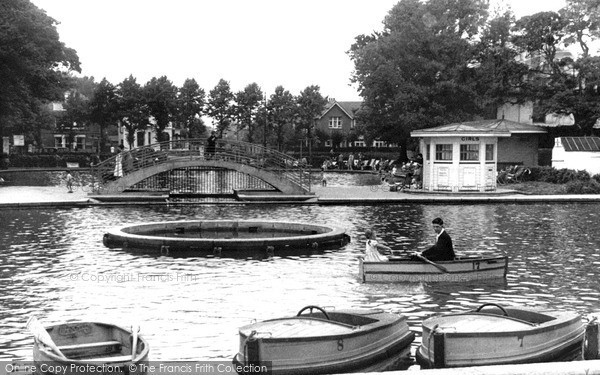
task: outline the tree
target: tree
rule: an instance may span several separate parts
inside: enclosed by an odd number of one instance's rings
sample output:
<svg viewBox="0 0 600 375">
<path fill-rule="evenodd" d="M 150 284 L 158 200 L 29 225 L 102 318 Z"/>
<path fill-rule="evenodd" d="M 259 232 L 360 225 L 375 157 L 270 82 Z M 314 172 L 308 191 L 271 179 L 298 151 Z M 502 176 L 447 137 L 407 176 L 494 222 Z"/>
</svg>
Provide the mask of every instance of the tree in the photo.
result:
<svg viewBox="0 0 600 375">
<path fill-rule="evenodd" d="M 104 152 L 106 149 L 107 138 L 105 132 L 106 128 L 111 125 L 115 125 L 118 118 L 118 112 L 116 96 L 116 87 L 105 78 L 97 85 L 92 98 L 89 100 L 89 114 L 90 122 L 97 124 L 99 127 L 99 144 L 98 146 L 99 152 Z"/>
<path fill-rule="evenodd" d="M 358 120 L 366 123 L 369 134 L 365 134 L 365 138 L 379 138 L 406 146 L 412 130 L 440 125 L 444 123 L 469 119 L 481 112 L 481 103 L 478 98 L 474 61 L 478 52 L 476 47 L 479 36 L 488 16 L 486 1 L 474 0 L 440 0 L 424 2 L 417 0 L 402 0 L 389 12 L 384 21 L 384 31 L 367 36 L 363 35 L 358 36 L 348 52 L 355 65 L 352 81 L 358 84 L 363 101 L 363 109 L 357 113 Z"/>
<path fill-rule="evenodd" d="M 148 110 L 145 103 L 143 89 L 142 87 L 132 75 L 131 75 L 119 84 L 116 91 L 117 95 L 117 116 L 120 124 L 126 128 L 127 132 L 127 143 L 131 149 L 134 143 L 136 131 L 145 129 L 148 123 Z"/>
<path fill-rule="evenodd" d="M 328 99 L 323 97 L 320 92 L 320 87 L 316 85 L 312 85 L 305 88 L 296 99 L 297 107 L 296 133 L 305 132 L 308 141 L 309 151 L 313 142 L 315 122 L 318 117 L 323 111 Z M 312 164 L 312 160 L 309 160 L 309 164 Z M 305 138 L 301 136 L 300 139 Z"/>
<path fill-rule="evenodd" d="M 238 130 L 247 129 L 247 141 L 251 143 L 255 141 L 255 137 L 254 137 L 257 126 L 258 113 L 260 108 L 263 103 L 263 92 L 256 82 L 248 85 L 241 91 L 235 94 L 235 98 L 236 106 L 234 107 L 234 111 L 238 120 Z"/>
<path fill-rule="evenodd" d="M 560 67 L 559 63 L 556 59 L 556 54 L 566 34 L 565 29 L 567 23 L 557 12 L 541 12 L 532 15 L 523 17 L 517 21 L 513 31 L 514 35 L 512 39 L 513 43 L 534 58 L 541 57 L 541 63 L 531 68 L 537 73 L 552 74 L 560 73 Z"/>
<path fill-rule="evenodd" d="M 33 133 L 36 129 L 24 128 L 23 125 L 34 125 L 36 116 L 41 115 L 43 103 L 54 100 L 62 100 L 64 93 L 70 86 L 69 71 L 80 71 L 79 60 L 75 51 L 60 42 L 56 26 L 57 22 L 28 0 L 3 0 L 0 5 L 0 141 L 3 135 L 13 133 Z"/>
<path fill-rule="evenodd" d="M 535 104 L 534 111 L 538 118 L 550 113 L 565 115 L 573 115 L 575 122 L 572 135 L 593 135 L 593 128 L 600 117 L 600 93 L 598 89 L 600 73 L 600 58 L 589 54 L 589 46 L 598 36 L 598 27 L 596 20 L 600 19 L 600 13 L 597 2 L 584 0 L 569 1 L 567 7 L 558 12 L 541 12 L 518 20 L 513 31 L 515 32 L 514 43 L 527 53 L 532 62 L 529 69 L 527 97 Z M 574 60 L 571 56 L 562 56 L 557 53 L 565 46 L 574 44 L 581 48 L 581 56 Z"/>
<path fill-rule="evenodd" d="M 332 129 L 330 133 L 330 138 L 332 142 L 332 148 L 336 148 L 340 146 L 340 145 L 344 140 L 345 137 L 343 132 L 341 130 L 333 129 Z"/>
<path fill-rule="evenodd" d="M 195 118 L 188 128 L 188 137 L 191 138 L 198 138 L 206 136 L 207 130 L 207 128 L 202 118 Z"/>
<path fill-rule="evenodd" d="M 233 115 L 232 101 L 234 100 L 234 96 L 231 90 L 229 82 L 225 81 L 224 79 L 220 79 L 217 85 L 209 93 L 209 97 L 207 103 L 207 115 L 213 119 L 213 123 L 216 123 L 216 129 L 220 137 L 222 137 L 223 133 L 229 128 Z"/>
<path fill-rule="evenodd" d="M 186 136 L 190 137 L 190 134 L 201 134 L 205 132 L 204 125 L 201 119 L 205 105 L 205 92 L 194 79 L 187 79 L 179 90 L 177 101 L 177 109 L 174 117 L 174 121 L 177 126 L 185 131 Z"/>
<path fill-rule="evenodd" d="M 154 120 L 154 127 L 156 134 L 157 141 L 160 142 L 166 141 L 168 136 L 165 132 L 165 130 L 174 117 L 177 110 L 177 87 L 164 75 L 159 78 L 154 77 L 143 87 L 144 95 L 149 114 Z"/>
<path fill-rule="evenodd" d="M 89 77 L 71 77 L 72 87 L 65 95 L 67 97 L 64 99 L 63 106 L 64 111 L 52 114 L 54 121 L 54 126 L 45 128 L 55 130 L 55 128 L 68 135 L 67 141 L 70 146 L 73 143 L 75 135 L 78 130 L 87 127 L 90 121 L 90 108 L 89 104 L 90 100 L 93 96 L 98 84 L 95 82 L 94 77 Z M 38 123 L 38 127 L 43 127 L 42 123 Z"/>
<path fill-rule="evenodd" d="M 489 108 L 494 118 L 497 106 L 509 103 L 521 103 L 527 99 L 528 94 L 526 80 L 529 71 L 528 66 L 519 60 L 520 52 L 511 42 L 512 37 L 511 29 L 515 22 L 514 16 L 509 12 L 504 12 L 493 19 L 483 28 L 480 42 L 476 46 L 477 51 L 473 64 L 477 66 L 473 71 L 475 83 L 475 89 L 478 94 L 480 108 Z"/>
<path fill-rule="evenodd" d="M 320 92 L 320 87 L 316 85 L 312 85 L 305 88 L 296 99 L 298 120 L 297 121 L 297 128 L 306 130 L 308 138 L 312 138 L 315 121 L 324 109 L 328 99 L 323 97 Z"/>
<path fill-rule="evenodd" d="M 269 104 L 272 114 L 272 118 L 270 124 L 274 131 L 276 144 L 279 151 L 283 151 L 286 137 L 293 129 L 294 122 L 297 114 L 296 103 L 293 95 L 289 91 L 284 89 L 283 86 L 276 86 L 274 94 L 270 95 Z"/>
<path fill-rule="evenodd" d="M 600 36 L 600 2 L 597 0 L 567 0 L 567 4 L 565 8 L 561 9 L 559 13 L 566 23 L 565 30 L 566 35 L 564 41 L 566 46 L 575 43 L 579 45 L 582 51 L 582 58 L 589 58 L 589 46 L 592 41 Z"/>
<path fill-rule="evenodd" d="M 65 111 L 57 120 L 58 129 L 67 134 L 67 145 L 71 145 L 73 143 L 75 135 L 77 129 L 85 127 L 89 123 L 90 115 L 89 98 L 84 95 L 80 92 L 76 90 L 72 90 L 66 99 L 63 107 Z"/>
</svg>

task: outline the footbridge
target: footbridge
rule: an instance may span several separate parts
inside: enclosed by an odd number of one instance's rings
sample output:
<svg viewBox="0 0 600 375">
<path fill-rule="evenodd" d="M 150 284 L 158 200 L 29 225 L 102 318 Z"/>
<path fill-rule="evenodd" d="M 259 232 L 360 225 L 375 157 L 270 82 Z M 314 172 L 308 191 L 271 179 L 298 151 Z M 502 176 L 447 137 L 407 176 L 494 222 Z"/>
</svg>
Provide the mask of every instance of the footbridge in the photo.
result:
<svg viewBox="0 0 600 375">
<path fill-rule="evenodd" d="M 286 195 L 310 195 L 310 174 L 298 160 L 280 152 L 253 143 L 219 139 L 214 147 L 207 145 L 207 139 L 196 139 L 176 140 L 149 145 L 122 152 L 92 167 L 93 174 L 96 181 L 94 193 L 99 195 L 108 194 L 113 195 L 125 192 L 167 192 L 171 195 L 231 195 L 237 190 L 271 192 Z"/>
</svg>

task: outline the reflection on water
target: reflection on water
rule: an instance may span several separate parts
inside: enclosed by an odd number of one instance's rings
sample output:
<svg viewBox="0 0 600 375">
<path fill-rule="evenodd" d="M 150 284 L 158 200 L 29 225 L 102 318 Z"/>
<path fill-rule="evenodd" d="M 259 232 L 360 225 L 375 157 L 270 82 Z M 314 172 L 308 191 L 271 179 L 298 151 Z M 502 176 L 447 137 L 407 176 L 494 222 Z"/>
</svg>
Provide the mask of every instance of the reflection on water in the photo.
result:
<svg viewBox="0 0 600 375">
<path fill-rule="evenodd" d="M 406 314 L 419 342 L 421 321 L 435 313 L 472 309 L 486 302 L 550 307 L 577 311 L 583 315 L 600 311 L 600 241 L 596 235 L 600 204 L 534 205 L 387 205 L 336 207 L 271 205 L 261 206 L 142 207 L 28 210 L 0 210 L 0 276 L 1 316 L 0 358 L 31 359 L 32 341 L 25 328 L 26 319 L 34 313 L 47 324 L 71 320 L 101 320 L 128 326 L 137 321 L 151 346 L 151 358 L 164 360 L 231 359 L 238 346 L 237 328 L 252 321 L 294 314 L 306 305 L 345 308 L 381 308 L 386 311 Z M 248 219 L 294 221 L 344 227 L 353 240 L 345 248 L 320 254 L 258 261 L 238 259 L 154 257 L 103 247 L 102 236 L 107 228 L 150 220 Z M 435 237 L 430 222 L 437 216 L 444 218 L 458 253 L 505 251 L 510 258 L 507 280 L 453 284 L 361 284 L 357 276 L 357 257 L 364 251 L 364 228 L 373 227 L 384 242 L 395 248 L 413 251 L 432 243 Z"/>
</svg>

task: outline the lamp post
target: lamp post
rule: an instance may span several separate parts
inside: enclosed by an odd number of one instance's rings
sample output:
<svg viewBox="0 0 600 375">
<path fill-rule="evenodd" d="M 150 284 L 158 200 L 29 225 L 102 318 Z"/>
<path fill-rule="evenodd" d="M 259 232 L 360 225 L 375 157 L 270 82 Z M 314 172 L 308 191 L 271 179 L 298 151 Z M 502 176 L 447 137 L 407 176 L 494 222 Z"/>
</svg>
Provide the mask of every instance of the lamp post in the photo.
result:
<svg viewBox="0 0 600 375">
<path fill-rule="evenodd" d="M 265 121 L 263 133 L 263 146 L 266 150 L 267 146 L 267 140 L 268 120 L 268 102 L 267 95 L 265 92 Z"/>
<path fill-rule="evenodd" d="M 316 127 L 316 119 L 313 119 L 312 124 L 311 122 L 311 127 L 309 130 L 308 134 L 308 138 L 309 144 L 308 143 L 309 151 L 309 167 L 313 168 L 312 167 L 312 161 L 313 163 L 312 156 L 312 142 L 314 130 Z"/>
</svg>

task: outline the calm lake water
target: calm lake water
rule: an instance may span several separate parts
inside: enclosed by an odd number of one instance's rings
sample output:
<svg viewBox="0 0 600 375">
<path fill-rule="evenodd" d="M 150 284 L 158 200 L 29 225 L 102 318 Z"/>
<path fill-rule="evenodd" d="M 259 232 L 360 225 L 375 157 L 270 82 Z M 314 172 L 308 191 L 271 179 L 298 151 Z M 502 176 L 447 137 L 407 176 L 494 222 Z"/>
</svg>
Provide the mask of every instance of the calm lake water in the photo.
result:
<svg viewBox="0 0 600 375">
<path fill-rule="evenodd" d="M 600 219 L 600 204 L 472 205 L 412 205 L 332 206 L 253 205 L 174 207 L 125 207 L 68 209 L 0 210 L 0 359 L 31 360 L 32 340 L 25 327 L 28 317 L 34 313 L 46 324 L 75 320 L 101 320 L 128 326 L 139 321 L 142 333 L 150 343 L 152 360 L 230 360 L 238 348 L 238 327 L 254 321 L 294 314 L 306 305 L 342 308 L 377 308 L 406 315 L 417 336 L 413 351 L 419 343 L 421 321 L 436 313 L 469 310 L 488 302 L 510 305 L 542 306 L 575 311 L 583 315 L 600 312 L 600 240 L 596 233 Z M 306 222 L 344 227 L 353 241 L 342 249 L 309 256 L 277 258 L 264 261 L 238 259 L 153 257 L 104 247 L 101 240 L 104 232 L 113 226 L 152 221 L 195 219 L 258 219 Z M 394 248 L 412 250 L 432 243 L 435 238 L 430 222 L 436 216 L 443 217 L 458 253 L 506 251 L 510 258 L 508 277 L 502 281 L 448 284 L 362 284 L 358 279 L 358 257 L 364 250 L 364 229 L 374 227 L 383 241 Z"/>
</svg>

